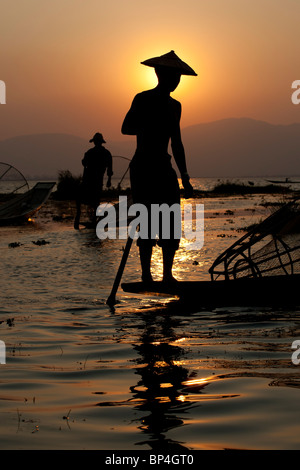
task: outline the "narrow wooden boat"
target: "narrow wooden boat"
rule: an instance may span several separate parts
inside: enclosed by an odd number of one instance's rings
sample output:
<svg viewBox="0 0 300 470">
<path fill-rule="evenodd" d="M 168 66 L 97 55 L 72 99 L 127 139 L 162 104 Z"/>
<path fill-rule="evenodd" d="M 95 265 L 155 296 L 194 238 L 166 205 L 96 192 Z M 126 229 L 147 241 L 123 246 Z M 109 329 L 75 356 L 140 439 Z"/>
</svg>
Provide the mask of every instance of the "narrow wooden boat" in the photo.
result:
<svg viewBox="0 0 300 470">
<path fill-rule="evenodd" d="M 138 282 L 122 283 L 121 286 L 124 292 L 147 295 L 156 295 L 181 298 L 186 302 L 198 305 L 200 307 L 249 306 L 300 306 L 300 297 L 299 293 L 300 279 L 300 274 L 288 275 L 269 276 L 254 278 L 245 277 L 232 280 L 183 281 L 171 283 L 167 283 L 156 281 L 150 283 Z"/>
<path fill-rule="evenodd" d="M 284 179 L 286 180 L 271 180 L 267 179 L 266 181 L 274 184 L 299 184 L 300 182 L 300 181 L 293 181 L 288 178 Z"/>
<path fill-rule="evenodd" d="M 48 199 L 52 190 L 56 183 L 54 182 L 38 182 L 32 189 L 22 194 L 17 194 L 5 202 L 0 205 L 0 225 L 6 225 L 24 222 L 34 215 Z"/>
</svg>

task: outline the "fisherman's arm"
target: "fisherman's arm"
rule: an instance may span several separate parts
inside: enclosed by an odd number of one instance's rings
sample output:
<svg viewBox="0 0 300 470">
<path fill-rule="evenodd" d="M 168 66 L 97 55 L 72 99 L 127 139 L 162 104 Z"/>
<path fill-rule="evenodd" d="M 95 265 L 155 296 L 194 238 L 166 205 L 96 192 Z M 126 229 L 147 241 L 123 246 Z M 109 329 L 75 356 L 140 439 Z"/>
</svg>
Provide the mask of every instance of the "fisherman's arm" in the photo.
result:
<svg viewBox="0 0 300 470">
<path fill-rule="evenodd" d="M 128 112 L 127 113 L 123 122 L 121 130 L 122 134 L 127 135 L 137 135 L 138 131 L 138 121 L 139 121 L 138 117 L 139 113 L 138 114 L 139 102 L 139 95 L 136 95 Z"/>
<path fill-rule="evenodd" d="M 87 166 L 88 162 L 88 156 L 87 151 L 84 155 L 84 158 L 82 160 L 82 164 L 85 168 Z"/>
<path fill-rule="evenodd" d="M 186 159 L 185 152 L 181 137 L 180 124 L 181 106 L 179 102 L 177 111 L 179 119 L 176 121 L 176 125 L 174 127 L 173 132 L 171 136 L 171 146 L 174 158 L 178 168 L 181 176 L 182 182 L 185 192 L 185 197 L 187 198 L 192 197 L 193 191 L 192 185 L 190 183 L 190 178 L 187 171 Z"/>
</svg>

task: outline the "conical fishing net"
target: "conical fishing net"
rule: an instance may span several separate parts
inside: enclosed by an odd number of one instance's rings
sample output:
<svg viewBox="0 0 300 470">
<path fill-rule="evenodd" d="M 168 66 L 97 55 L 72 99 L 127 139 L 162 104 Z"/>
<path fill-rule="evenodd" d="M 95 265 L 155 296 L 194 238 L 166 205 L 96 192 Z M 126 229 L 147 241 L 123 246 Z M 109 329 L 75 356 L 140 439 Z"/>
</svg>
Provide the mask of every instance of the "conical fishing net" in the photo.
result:
<svg viewBox="0 0 300 470">
<path fill-rule="evenodd" d="M 300 205 L 296 198 L 282 207 L 242 237 L 219 256 L 217 258 L 209 270 L 212 280 L 220 278 L 227 279 L 235 279 L 243 277 L 254 278 L 268 276 L 300 274 Z"/>
<path fill-rule="evenodd" d="M 20 171 L 15 168 L 11 165 L 6 163 L 0 162 L 0 195 L 12 195 L 22 193 L 28 190 L 29 186 L 27 181 Z"/>
</svg>

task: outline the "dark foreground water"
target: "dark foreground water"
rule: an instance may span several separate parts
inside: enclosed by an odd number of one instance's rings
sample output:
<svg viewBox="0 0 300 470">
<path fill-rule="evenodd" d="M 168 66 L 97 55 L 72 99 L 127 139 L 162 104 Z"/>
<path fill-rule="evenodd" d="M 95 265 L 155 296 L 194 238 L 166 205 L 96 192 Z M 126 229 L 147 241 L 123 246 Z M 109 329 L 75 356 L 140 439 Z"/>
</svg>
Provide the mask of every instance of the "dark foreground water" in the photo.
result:
<svg viewBox="0 0 300 470">
<path fill-rule="evenodd" d="M 0 228 L 0 250 L 2 263 L 0 307 L 0 339 L 6 343 L 6 364 L 0 364 L 0 449 L 55 449 L 158 450 L 178 451 L 208 449 L 300 449 L 300 367 L 292 363 L 292 342 L 300 338 L 300 308 L 230 308 L 226 306 L 208 311 L 201 306 L 201 291 L 196 306 L 192 309 L 171 298 L 133 296 L 119 291 L 117 304 L 113 310 L 106 303 L 121 257 L 124 241 L 100 241 L 92 230 L 73 231 L 72 222 L 54 223 L 49 216 L 55 209 L 49 203 L 35 223 L 28 227 Z M 179 250 L 174 269 L 175 275 L 180 279 L 206 279 L 208 268 L 217 255 L 241 234 L 235 230 L 262 216 L 261 198 L 247 198 L 203 200 L 206 210 L 205 243 L 201 252 L 187 252 L 184 247 Z M 140 274 L 137 247 L 133 245 L 124 276 L 124 281 L 139 280 Z M 157 249 L 153 266 L 155 277 L 159 280 L 161 272 L 161 257 Z M 44 245 L 33 244 L 39 240 L 46 240 Z M 8 246 L 12 242 L 20 243 L 14 248 Z"/>
</svg>

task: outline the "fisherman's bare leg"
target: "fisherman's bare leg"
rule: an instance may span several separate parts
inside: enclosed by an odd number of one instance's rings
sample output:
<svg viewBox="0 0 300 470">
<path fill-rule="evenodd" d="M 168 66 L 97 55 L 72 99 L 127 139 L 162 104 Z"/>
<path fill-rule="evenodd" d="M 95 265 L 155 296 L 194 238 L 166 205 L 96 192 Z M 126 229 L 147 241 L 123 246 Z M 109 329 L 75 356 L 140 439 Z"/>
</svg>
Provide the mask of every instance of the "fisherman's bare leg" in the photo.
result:
<svg viewBox="0 0 300 470">
<path fill-rule="evenodd" d="M 177 249 L 178 248 L 171 244 L 168 246 L 167 244 L 163 244 L 162 248 L 163 258 L 163 281 L 166 282 L 173 282 L 177 280 L 173 277 L 172 271 L 175 254 Z"/>
<path fill-rule="evenodd" d="M 140 240 L 139 247 L 140 260 L 142 271 L 142 281 L 145 282 L 151 282 L 153 281 L 151 273 L 151 267 L 152 249 L 153 247 L 151 243 L 147 243 Z"/>
</svg>

